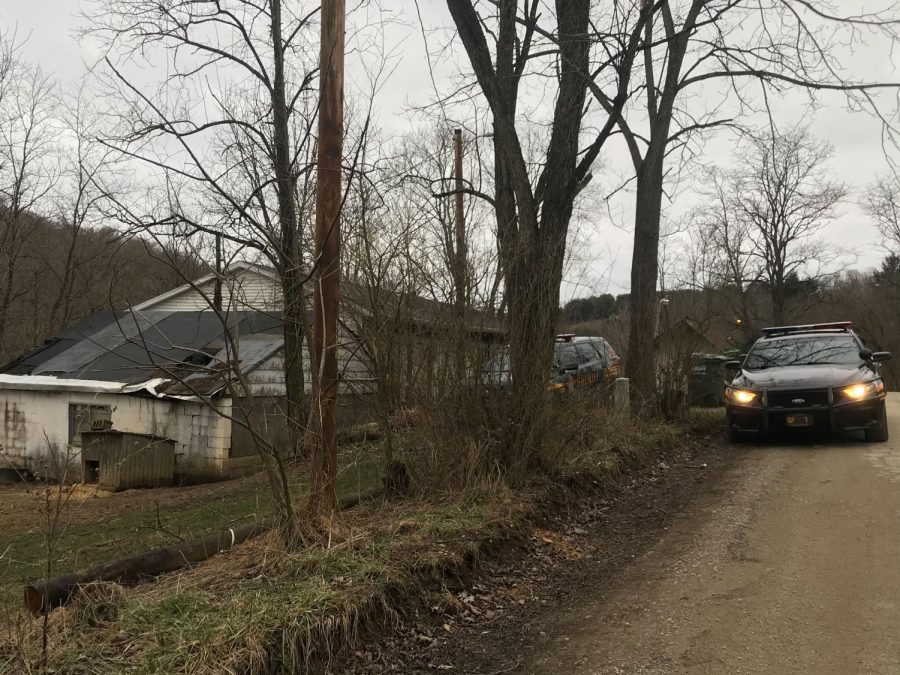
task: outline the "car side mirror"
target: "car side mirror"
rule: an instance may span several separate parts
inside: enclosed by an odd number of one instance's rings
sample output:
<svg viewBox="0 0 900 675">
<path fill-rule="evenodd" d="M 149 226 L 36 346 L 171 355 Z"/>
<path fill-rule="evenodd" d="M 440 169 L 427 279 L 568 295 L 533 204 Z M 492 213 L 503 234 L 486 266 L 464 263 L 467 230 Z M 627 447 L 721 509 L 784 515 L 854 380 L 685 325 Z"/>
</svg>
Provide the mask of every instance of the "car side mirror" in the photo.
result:
<svg viewBox="0 0 900 675">
<path fill-rule="evenodd" d="M 859 353 L 859 357 L 866 362 L 872 360 L 873 356 L 873 351 L 867 348 L 862 348 Z"/>
<path fill-rule="evenodd" d="M 728 360 L 724 365 L 726 370 L 736 372 L 741 370 L 742 361 L 738 360 Z"/>
<path fill-rule="evenodd" d="M 891 352 L 876 352 L 871 355 L 871 359 L 875 362 L 884 362 L 889 360 L 893 357 Z"/>
</svg>

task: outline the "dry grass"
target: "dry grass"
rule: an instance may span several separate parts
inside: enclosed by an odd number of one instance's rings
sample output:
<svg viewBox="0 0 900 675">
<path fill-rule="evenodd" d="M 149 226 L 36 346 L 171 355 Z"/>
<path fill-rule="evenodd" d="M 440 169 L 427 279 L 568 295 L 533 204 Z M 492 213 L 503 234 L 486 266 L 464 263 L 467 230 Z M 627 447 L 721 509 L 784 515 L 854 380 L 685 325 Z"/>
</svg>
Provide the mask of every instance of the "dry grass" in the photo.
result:
<svg viewBox="0 0 900 675">
<path fill-rule="evenodd" d="M 235 480 L 203 485 L 107 493 L 96 490 L 95 486 L 72 485 L 72 496 L 60 515 L 58 536 L 52 551 L 52 575 L 73 572 L 152 549 L 205 535 L 215 530 L 261 519 L 272 513 L 271 491 L 264 475 L 258 474 Z M 46 545 L 45 490 L 57 488 L 40 484 L 21 484 L 0 488 L 0 624 L 22 601 L 22 590 L 26 583 L 42 578 L 46 568 Z M 343 445 L 338 488 L 339 497 L 347 497 L 366 493 L 381 485 L 381 458 L 376 447 Z M 291 482 L 299 497 L 304 493 L 305 467 L 299 466 L 290 472 Z"/>
<path fill-rule="evenodd" d="M 528 501 L 495 490 L 459 497 L 372 504 L 346 513 L 329 544 L 294 552 L 285 551 L 272 533 L 188 570 L 127 590 L 121 602 L 109 603 L 102 599 L 85 606 L 104 609 L 101 619 L 76 605 L 51 613 L 48 668 L 58 672 L 77 673 L 151 672 L 155 673 L 306 672 L 326 663 L 335 648 L 353 642 L 370 620 L 390 620 L 394 604 L 414 587 L 474 558 L 482 542 L 526 521 Z M 0 671 L 29 672 L 40 662 L 40 621 L 21 615 L 0 646 Z M 118 618 L 107 620 L 110 603 L 117 609 Z"/>
<path fill-rule="evenodd" d="M 580 554 L 570 543 L 532 528 L 536 507 L 560 483 L 549 481 L 510 490 L 488 466 L 473 470 L 489 452 L 484 438 L 457 433 L 450 448 L 427 430 L 402 436 L 403 456 L 420 458 L 410 466 L 418 496 L 401 501 L 367 503 L 344 514 L 326 543 L 298 551 L 286 551 L 274 534 L 266 535 L 189 569 L 122 592 L 101 587 L 85 594 L 84 602 L 51 613 L 47 670 L 70 673 L 239 673 L 320 672 L 336 652 L 351 646 L 370 629 L 380 629 L 424 589 L 464 571 L 483 554 L 485 546 L 516 533 L 527 533 L 575 558 Z M 717 411 L 695 415 L 679 424 L 613 415 L 609 409 L 589 400 L 565 399 L 553 410 L 546 451 L 547 459 L 563 473 L 614 476 L 632 463 L 719 430 L 722 414 Z M 20 614 L 0 639 L 0 672 L 35 672 L 42 668 L 40 622 Z M 454 474 L 440 473 L 454 465 Z"/>
<path fill-rule="evenodd" d="M 671 450 L 681 445 L 698 442 L 723 433 L 724 415 L 720 409 L 691 409 L 688 418 L 674 422 L 655 417 L 640 417 L 618 412 L 587 397 L 577 401 L 566 399 L 556 408 L 553 418 L 553 427 L 546 449 L 548 463 L 563 472 L 587 471 L 604 477 L 617 475 L 633 463 L 640 463 L 650 456 Z"/>
<path fill-rule="evenodd" d="M 117 620 L 126 600 L 125 589 L 118 584 L 110 582 L 92 582 L 80 586 L 77 592 L 70 602 L 70 608 L 79 624 L 94 627 L 102 625 Z"/>
</svg>

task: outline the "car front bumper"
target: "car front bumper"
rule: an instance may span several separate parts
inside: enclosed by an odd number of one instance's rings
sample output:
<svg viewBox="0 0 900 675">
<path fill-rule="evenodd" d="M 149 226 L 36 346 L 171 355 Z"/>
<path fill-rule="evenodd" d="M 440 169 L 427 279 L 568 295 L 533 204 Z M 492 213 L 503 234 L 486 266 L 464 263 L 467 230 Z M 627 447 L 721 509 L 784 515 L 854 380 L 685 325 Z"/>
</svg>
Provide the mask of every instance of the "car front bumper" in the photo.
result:
<svg viewBox="0 0 900 675">
<path fill-rule="evenodd" d="M 811 406 L 784 408 L 750 407 L 727 403 L 726 408 L 727 418 L 729 427 L 738 432 L 756 434 L 810 432 L 830 432 L 867 430 L 877 425 L 884 411 L 884 395 L 861 401 L 843 402 L 822 406 Z M 799 427 L 789 426 L 787 422 L 788 416 L 808 415 L 812 422 L 811 426 Z"/>
</svg>

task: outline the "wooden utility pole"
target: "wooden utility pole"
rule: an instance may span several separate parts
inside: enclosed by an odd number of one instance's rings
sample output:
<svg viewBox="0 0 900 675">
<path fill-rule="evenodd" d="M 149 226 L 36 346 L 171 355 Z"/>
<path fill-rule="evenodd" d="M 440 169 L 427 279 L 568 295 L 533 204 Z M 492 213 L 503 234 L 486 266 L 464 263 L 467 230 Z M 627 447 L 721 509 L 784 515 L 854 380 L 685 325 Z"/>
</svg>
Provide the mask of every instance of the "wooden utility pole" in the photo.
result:
<svg viewBox="0 0 900 675">
<path fill-rule="evenodd" d="M 345 0 L 321 0 L 320 88 L 315 245 L 314 350 L 318 363 L 313 364 L 313 375 L 319 382 L 317 401 L 319 438 L 313 450 L 310 504 L 311 513 L 328 517 L 336 511 L 337 438 L 336 427 L 336 405 L 338 382 L 337 349 L 337 323 L 339 307 L 340 239 L 340 219 L 342 184 L 342 158 L 344 127 L 344 62 Z"/>
<path fill-rule="evenodd" d="M 453 264 L 453 274 L 455 289 L 455 310 L 458 332 L 458 343 L 456 347 L 456 359 L 457 377 L 460 382 L 465 378 L 466 361 L 465 357 L 466 339 L 467 332 L 466 327 L 465 312 L 467 301 L 467 262 L 464 193 L 462 137 L 462 130 L 457 128 L 454 132 L 455 216 L 455 247 Z"/>
</svg>

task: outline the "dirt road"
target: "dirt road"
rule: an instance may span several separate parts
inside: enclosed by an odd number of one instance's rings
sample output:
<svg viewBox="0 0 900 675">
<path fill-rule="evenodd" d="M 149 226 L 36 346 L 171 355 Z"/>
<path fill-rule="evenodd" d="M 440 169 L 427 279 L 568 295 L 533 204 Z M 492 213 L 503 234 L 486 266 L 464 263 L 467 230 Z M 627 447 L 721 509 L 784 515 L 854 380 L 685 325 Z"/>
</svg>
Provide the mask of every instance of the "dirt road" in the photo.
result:
<svg viewBox="0 0 900 675">
<path fill-rule="evenodd" d="M 577 602 L 555 611 L 517 672 L 536 673 L 900 673 L 900 396 L 889 400 L 892 442 L 873 445 L 849 440 L 734 449 L 739 455 L 721 490 L 693 505 L 653 547 L 626 570 L 613 588 L 583 595 Z"/>
</svg>

